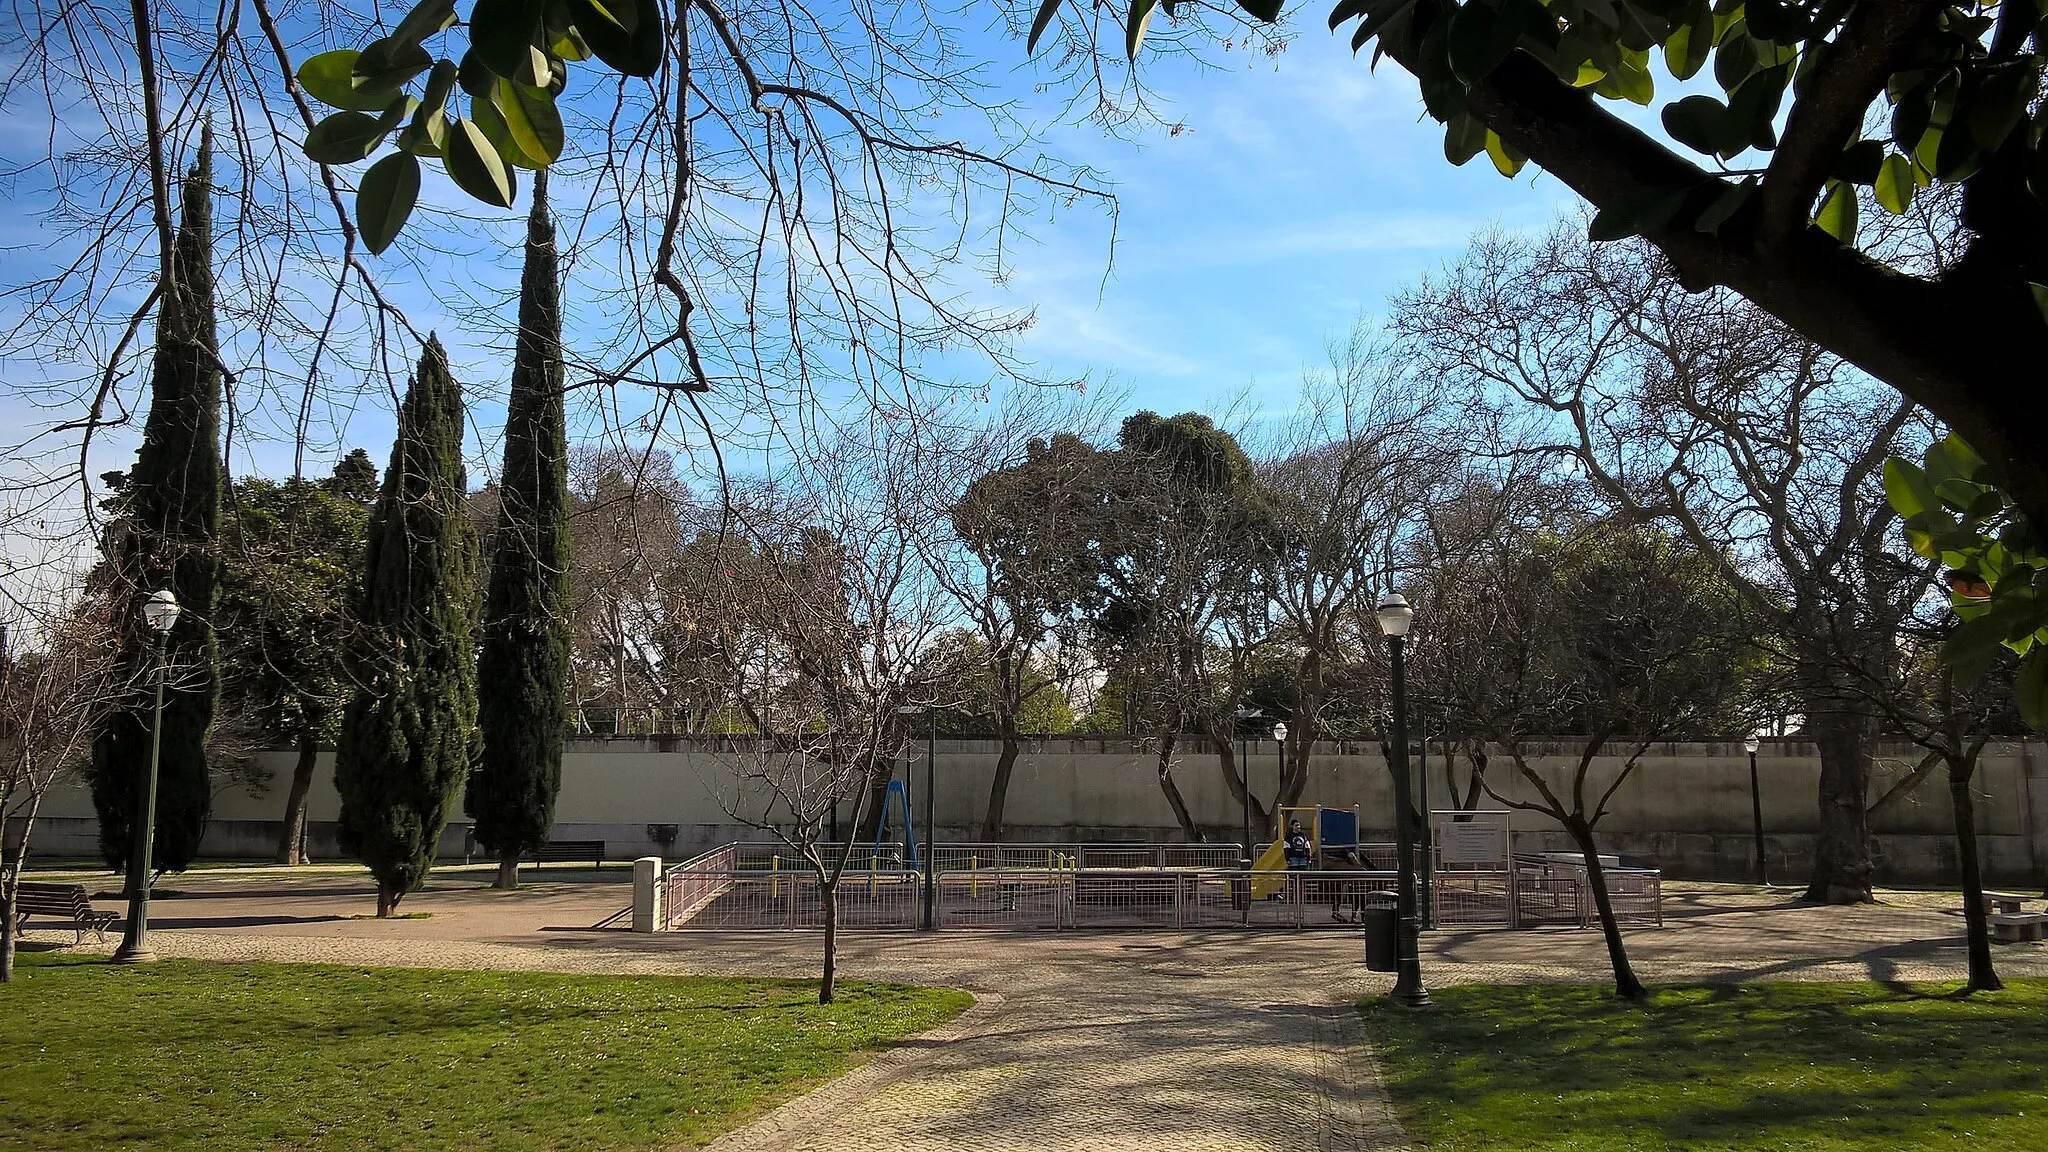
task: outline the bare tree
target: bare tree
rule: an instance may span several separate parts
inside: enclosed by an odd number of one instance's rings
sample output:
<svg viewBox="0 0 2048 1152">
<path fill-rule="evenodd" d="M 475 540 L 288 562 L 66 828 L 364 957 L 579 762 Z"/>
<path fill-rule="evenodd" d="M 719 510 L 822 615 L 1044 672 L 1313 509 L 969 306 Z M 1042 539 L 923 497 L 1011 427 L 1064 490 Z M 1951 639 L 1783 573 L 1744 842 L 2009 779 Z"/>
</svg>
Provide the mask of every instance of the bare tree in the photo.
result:
<svg viewBox="0 0 2048 1152">
<path fill-rule="evenodd" d="M 909 731 L 903 709 L 927 702 L 920 655 L 944 625 L 950 605 L 927 560 L 955 490 L 915 421 L 873 421 L 850 427 L 825 448 L 800 455 L 734 506 L 722 575 L 733 611 L 718 623 L 730 633 L 728 673 L 740 684 L 755 673 L 755 641 L 764 643 L 777 692 L 775 703 L 736 694 L 759 734 L 752 747 L 731 755 L 732 780 L 714 788 L 729 815 L 772 836 L 808 869 L 815 884 L 825 936 L 819 1000 L 833 1000 L 840 883 L 856 838 L 825 844 L 826 822 L 841 805 L 851 801 L 853 828 L 879 816 L 879 802 Z"/>
<path fill-rule="evenodd" d="M 1929 435 L 1927 420 L 1909 401 L 1865 378 L 1732 294 L 1688 294 L 1645 247 L 1635 244 L 1597 245 L 1563 229 L 1535 242 L 1494 235 L 1480 239 L 1461 263 L 1398 300 L 1394 325 L 1428 367 L 1461 386 L 1523 402 L 1537 425 L 1532 434 L 1605 500 L 1634 518 L 1668 524 L 1719 565 L 1753 610 L 1765 614 L 1793 678 L 1793 708 L 1821 750 L 1820 829 L 1808 899 L 1837 903 L 1870 900 L 1871 872 L 1866 795 L 1879 712 L 1855 684 L 1896 660 L 1896 631 L 1925 586 L 1926 573 L 1888 539 L 1894 518 L 1882 494 L 1880 465 Z"/>
<path fill-rule="evenodd" d="M 1279 545 L 1270 595 L 1292 659 L 1293 699 L 1288 769 L 1277 792 L 1275 807 L 1300 802 L 1314 745 L 1321 738 L 1362 734 L 1359 693 L 1378 683 L 1376 656 L 1383 648 L 1371 609 L 1409 553 L 1430 509 L 1456 474 L 1456 463 L 1480 443 L 1484 413 L 1426 380 L 1405 374 L 1405 361 L 1362 323 L 1331 349 L 1329 371 L 1306 379 L 1299 411 L 1270 442 L 1258 476 L 1276 511 Z M 1225 766 L 1233 796 L 1241 796 L 1236 772 Z M 1263 825 L 1270 817 L 1254 798 L 1253 814 Z"/>
<path fill-rule="evenodd" d="M 17 897 L 40 805 L 51 788 L 76 776 L 89 755 L 96 731 L 110 713 L 133 703 L 134 687 L 123 674 L 118 629 L 71 603 L 67 586 L 61 598 L 44 597 L 17 586 L 7 590 L 16 612 L 12 625 L 0 624 L 0 982 L 12 980 L 19 925 Z"/>
</svg>

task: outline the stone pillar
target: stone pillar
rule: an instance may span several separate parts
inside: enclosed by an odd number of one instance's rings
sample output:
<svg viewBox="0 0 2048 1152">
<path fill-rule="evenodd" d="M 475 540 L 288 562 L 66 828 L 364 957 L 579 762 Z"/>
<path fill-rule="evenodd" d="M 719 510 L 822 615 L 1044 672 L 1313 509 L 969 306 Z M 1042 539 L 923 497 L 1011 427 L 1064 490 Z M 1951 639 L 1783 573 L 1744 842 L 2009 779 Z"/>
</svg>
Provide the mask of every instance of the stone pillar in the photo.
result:
<svg viewBox="0 0 2048 1152">
<path fill-rule="evenodd" d="M 657 856 L 648 856 L 634 860 L 631 930 L 637 933 L 649 933 L 657 931 L 662 919 L 660 880 L 663 870 L 663 859 Z"/>
</svg>

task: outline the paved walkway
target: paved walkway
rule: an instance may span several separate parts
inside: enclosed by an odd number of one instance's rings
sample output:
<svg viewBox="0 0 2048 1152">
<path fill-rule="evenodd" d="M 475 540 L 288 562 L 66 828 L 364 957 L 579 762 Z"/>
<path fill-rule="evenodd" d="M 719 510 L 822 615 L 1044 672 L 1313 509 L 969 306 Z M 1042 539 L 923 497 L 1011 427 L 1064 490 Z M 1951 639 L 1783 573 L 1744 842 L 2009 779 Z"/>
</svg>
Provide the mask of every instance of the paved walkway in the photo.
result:
<svg viewBox="0 0 2048 1152">
<path fill-rule="evenodd" d="M 910 1046 L 720 1142 L 719 1149 L 1171 1149 L 1177 1152 L 1253 1149 L 1391 1149 L 1405 1146 L 1347 1005 L 1388 987 L 1388 977 L 1364 972 L 1356 930 L 1286 933 L 870 934 L 846 936 L 840 960 L 844 976 L 970 987 L 985 998 L 945 1042 Z M 817 938 L 807 933 L 634 935 L 588 928 L 627 903 L 624 871 L 610 877 L 549 873 L 535 888 L 504 894 L 483 889 L 488 873 L 444 873 L 402 907 L 427 918 L 376 922 L 360 875 L 180 877 L 169 883 L 183 894 L 157 903 L 154 937 L 159 953 L 192 957 L 624 973 L 817 974 Z M 1638 970 L 1647 980 L 1804 979 L 1953 979 L 1962 971 L 1961 924 L 1952 895 L 1887 893 L 1887 905 L 1847 910 L 1793 905 L 1795 893 L 1700 885 L 1668 885 L 1666 927 L 1628 933 Z M 1440 932 L 1426 938 L 1425 971 L 1432 984 L 1537 980 L 1600 981 L 1608 974 L 1599 933 L 1555 930 Z M 2001 972 L 2048 976 L 2048 946 L 2000 947 Z"/>
</svg>

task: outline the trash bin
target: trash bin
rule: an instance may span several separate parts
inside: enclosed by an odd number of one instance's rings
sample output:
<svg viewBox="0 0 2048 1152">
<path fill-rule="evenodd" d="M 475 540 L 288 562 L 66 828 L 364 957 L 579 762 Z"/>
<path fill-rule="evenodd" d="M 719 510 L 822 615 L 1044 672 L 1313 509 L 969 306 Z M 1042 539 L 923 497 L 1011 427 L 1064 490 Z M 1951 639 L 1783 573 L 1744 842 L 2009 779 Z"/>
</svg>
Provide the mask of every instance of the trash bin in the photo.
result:
<svg viewBox="0 0 2048 1152">
<path fill-rule="evenodd" d="M 1367 894 L 1360 915 L 1364 927 L 1366 963 L 1368 970 L 1378 972 L 1395 972 L 1398 967 L 1398 917 L 1396 892 L 1382 891 Z"/>
</svg>

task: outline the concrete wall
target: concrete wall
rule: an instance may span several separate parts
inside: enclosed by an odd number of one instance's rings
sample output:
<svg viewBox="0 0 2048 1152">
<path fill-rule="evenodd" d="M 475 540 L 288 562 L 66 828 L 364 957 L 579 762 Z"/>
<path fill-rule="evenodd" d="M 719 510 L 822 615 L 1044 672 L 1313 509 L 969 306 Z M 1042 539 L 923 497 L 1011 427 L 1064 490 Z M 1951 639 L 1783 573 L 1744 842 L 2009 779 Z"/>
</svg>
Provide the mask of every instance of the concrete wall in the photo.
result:
<svg viewBox="0 0 2048 1152">
<path fill-rule="evenodd" d="M 619 859 L 657 851 L 672 858 L 749 834 L 727 809 L 762 811 L 760 796 L 743 796 L 737 773 L 759 759 L 688 736 L 581 738 L 567 748 L 556 836 L 605 840 Z M 1616 792 L 1598 832 L 1609 851 L 1647 858 L 1677 876 L 1747 878 L 1753 867 L 1748 759 L 1739 744 L 1672 744 L 1655 748 Z M 1182 838 L 1158 782 L 1158 754 L 1150 744 L 1123 740 L 1055 738 L 1029 743 L 1013 774 L 1005 815 L 1012 841 L 1177 840 Z M 2048 871 L 2048 745 L 2011 743 L 1986 748 L 1975 785 L 1982 856 L 1993 883 L 2039 884 Z M 1816 815 L 1817 756 L 1811 744 L 1767 740 L 1757 760 L 1772 878 L 1801 879 L 1809 865 Z M 1882 879 L 1894 882 L 1950 883 L 1957 873 L 1946 778 L 1937 770 L 1921 787 L 1892 804 L 1874 822 Z M 1317 748 L 1303 802 L 1360 806 L 1366 837 L 1391 840 L 1391 785 L 1376 744 L 1331 743 Z M 264 757 L 273 779 L 261 793 L 235 787 L 218 795 L 204 850 L 210 857 L 267 856 L 275 847 L 293 754 L 281 751 Z M 938 744 L 937 811 L 940 838 L 976 839 L 999 749 L 997 741 L 947 739 Z M 1187 738 L 1172 761 L 1172 776 L 1195 818 L 1214 838 L 1235 839 L 1241 819 L 1213 755 Z M 56 792 L 47 799 L 33 845 L 39 854 L 93 856 L 97 824 L 83 788 Z M 337 855 L 331 833 L 338 806 L 328 755 L 323 755 L 310 798 L 310 846 L 316 859 Z M 1915 748 L 1883 748 L 1872 795 L 1880 795 L 1920 759 Z M 1249 745 L 1254 787 L 1269 796 L 1278 770 L 1276 745 L 1254 741 Z M 1511 822 L 1524 846 L 1563 841 L 1550 820 L 1517 812 Z M 1562 744 L 1536 763 L 1554 788 L 1568 788 L 1573 758 Z M 1512 799 L 1530 791 L 1505 758 L 1495 757 L 1488 777 Z M 1432 807 L 1451 807 L 1442 763 L 1432 756 L 1428 773 Z M 1588 787 L 1604 790 L 1620 766 L 1613 758 L 1595 762 Z M 650 825 L 679 825 L 673 846 L 656 843 Z M 464 830 L 457 825 L 443 838 L 443 852 L 460 855 Z M 919 759 L 912 793 L 921 792 L 926 774 Z"/>
</svg>

